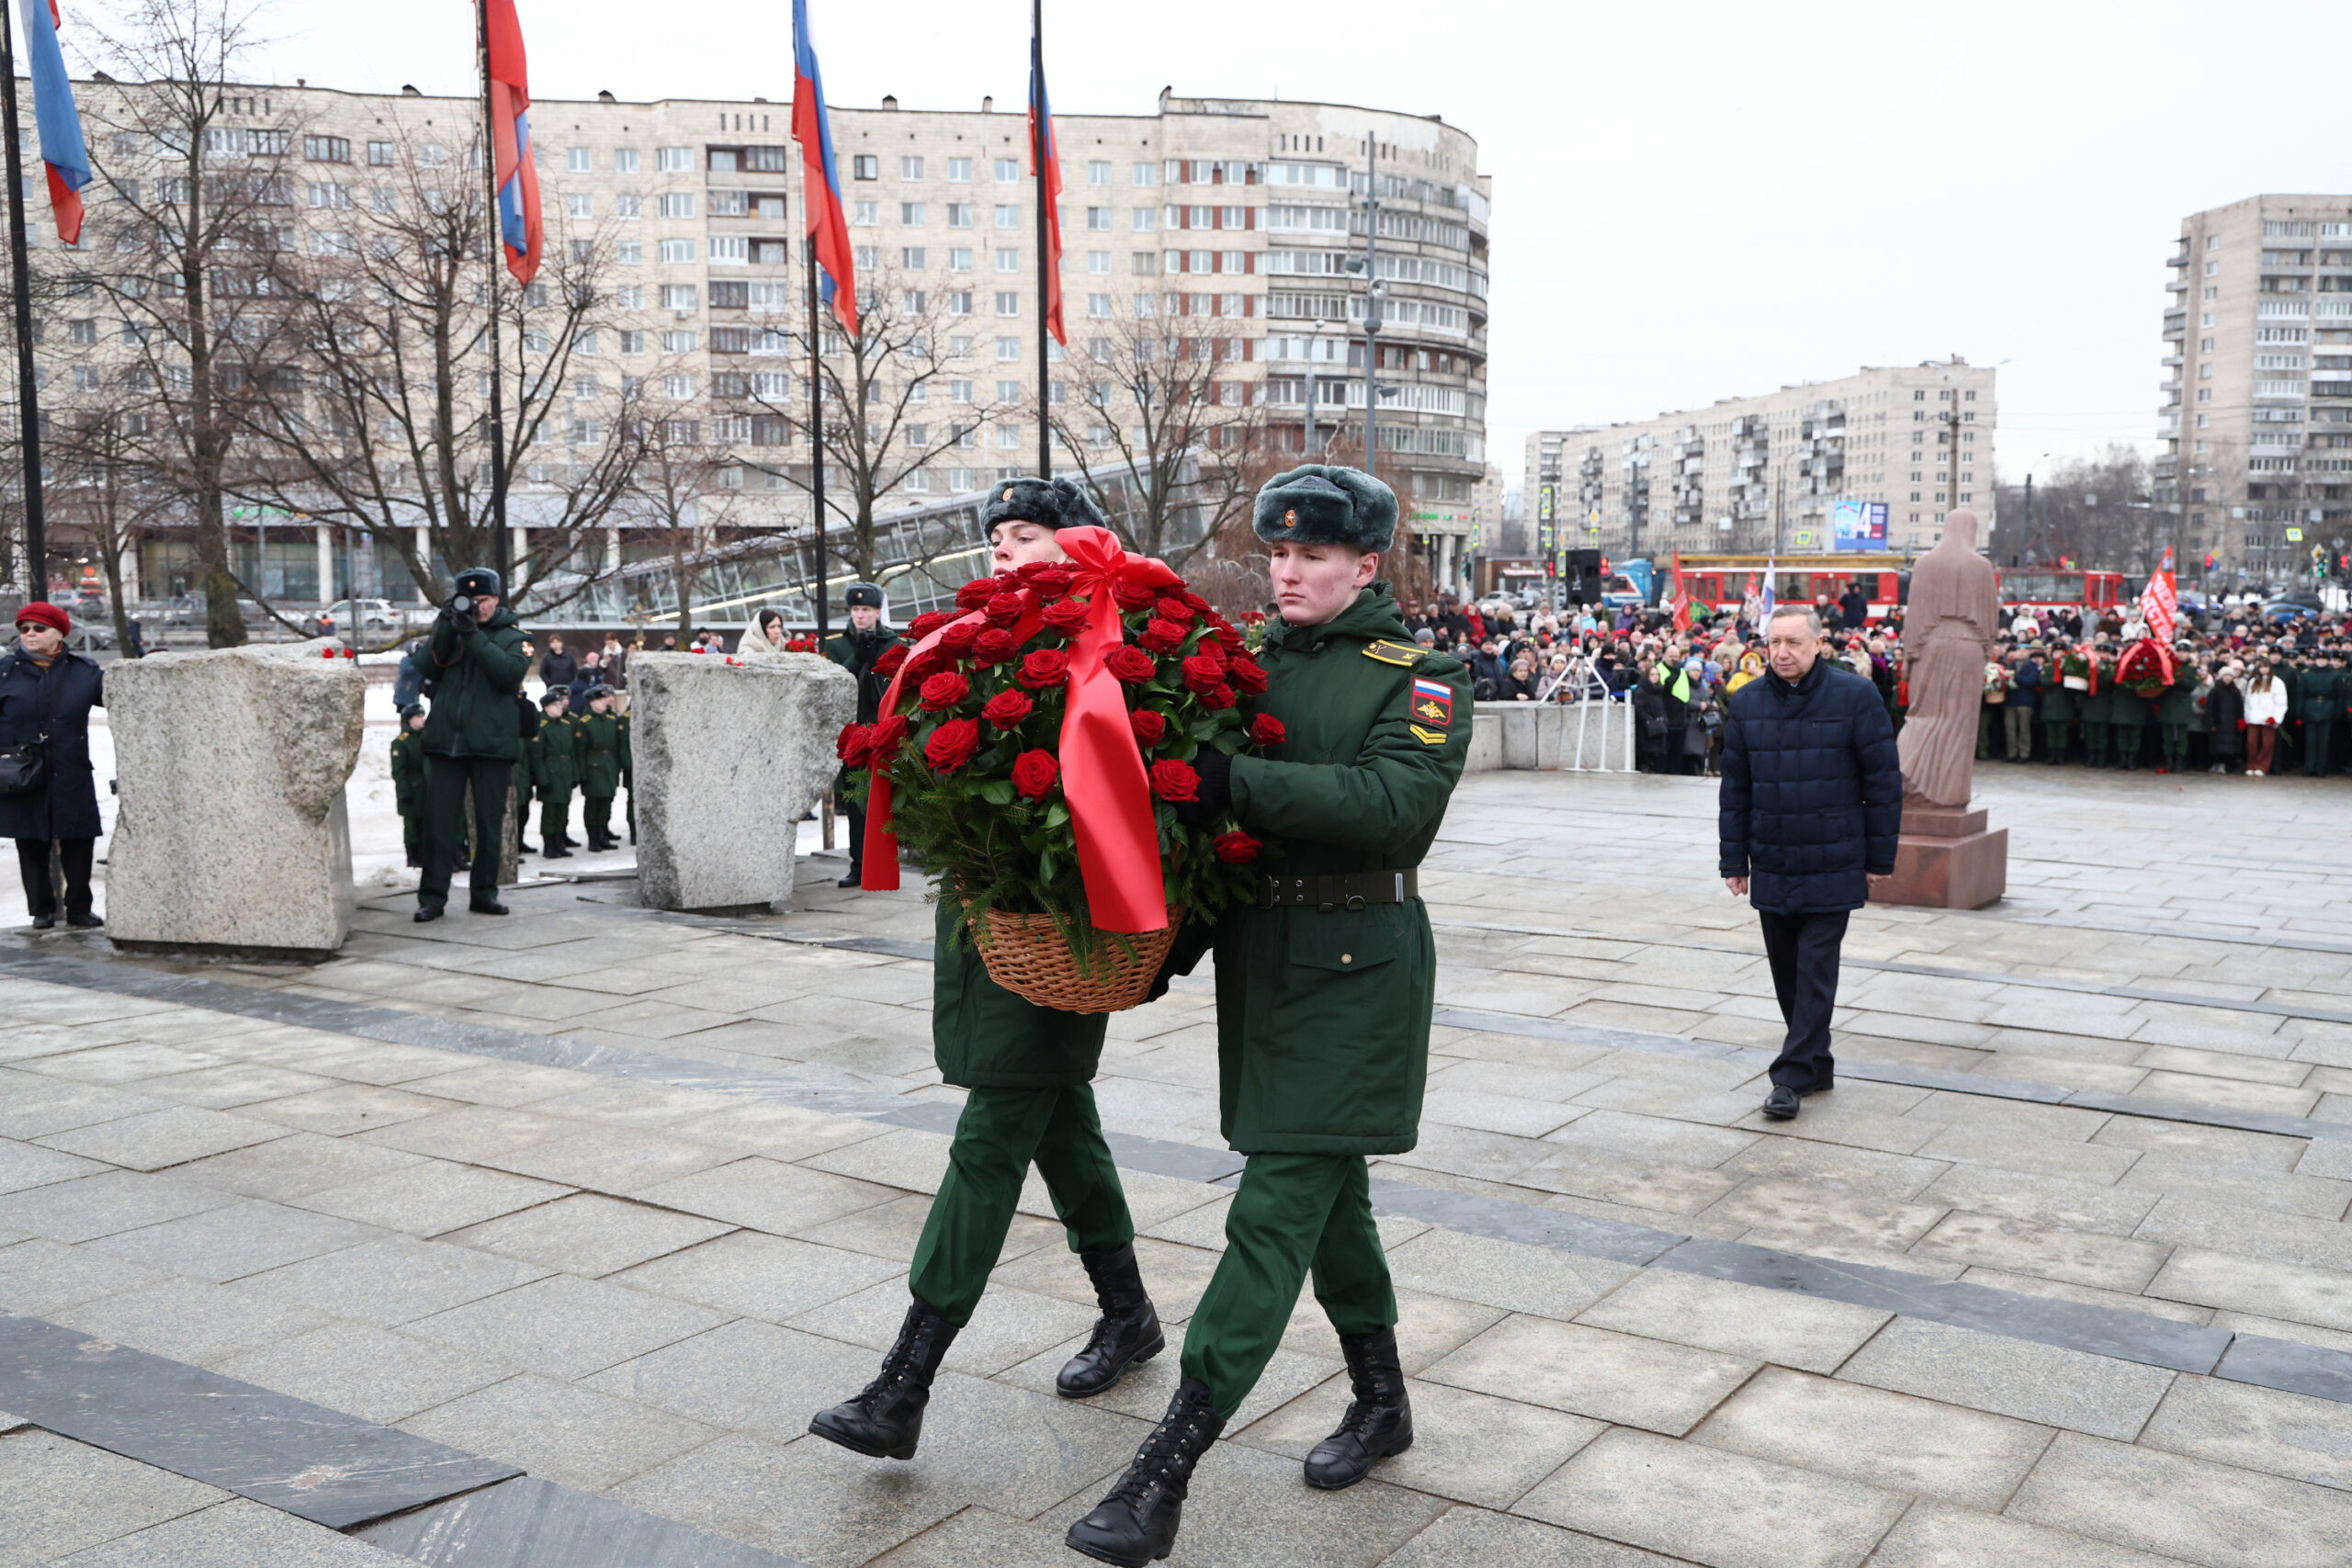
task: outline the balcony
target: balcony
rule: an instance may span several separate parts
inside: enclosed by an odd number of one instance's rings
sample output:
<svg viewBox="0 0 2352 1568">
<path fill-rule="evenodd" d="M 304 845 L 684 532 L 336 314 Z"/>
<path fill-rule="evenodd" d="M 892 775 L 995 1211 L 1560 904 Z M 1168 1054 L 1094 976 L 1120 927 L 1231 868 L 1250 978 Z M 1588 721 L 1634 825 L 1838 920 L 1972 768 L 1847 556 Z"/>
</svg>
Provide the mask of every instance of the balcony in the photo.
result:
<svg viewBox="0 0 2352 1568">
<path fill-rule="evenodd" d="M 2168 338 L 2186 333 L 2186 313 L 2184 310 L 2167 311 L 2165 317 L 2163 335 Z"/>
</svg>

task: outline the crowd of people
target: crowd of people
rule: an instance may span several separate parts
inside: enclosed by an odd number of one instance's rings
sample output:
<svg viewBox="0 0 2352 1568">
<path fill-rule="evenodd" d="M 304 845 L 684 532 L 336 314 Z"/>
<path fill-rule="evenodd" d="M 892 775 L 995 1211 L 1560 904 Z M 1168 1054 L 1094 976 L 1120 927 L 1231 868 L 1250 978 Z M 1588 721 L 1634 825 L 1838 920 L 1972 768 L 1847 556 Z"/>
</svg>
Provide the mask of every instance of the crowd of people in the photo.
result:
<svg viewBox="0 0 2352 1568">
<path fill-rule="evenodd" d="M 1987 665 L 1979 728 L 1978 759 L 2173 773 L 2200 771 L 2263 776 L 2292 764 L 2312 777 L 2341 771 L 2352 750 L 2352 615 L 2314 615 L 2267 624 L 2254 612 L 2212 615 L 2201 628 L 2182 614 L 2171 646 L 2158 655 L 2134 606 L 2102 610 L 2009 608 Z M 1465 664 L 1480 702 L 1577 702 L 1596 698 L 1626 701 L 1634 710 L 1637 767 L 1643 772 L 1711 773 L 1717 769 L 1724 699 L 1765 670 L 1759 628 L 1745 615 L 1692 610 L 1684 625 L 1666 610 L 1573 606 L 1558 612 L 1439 601 L 1407 614 L 1418 642 Z M 1874 683 L 1899 729 L 1907 703 L 1900 606 L 1878 616 L 1858 588 L 1815 606 L 1826 627 L 1824 651 Z"/>
</svg>

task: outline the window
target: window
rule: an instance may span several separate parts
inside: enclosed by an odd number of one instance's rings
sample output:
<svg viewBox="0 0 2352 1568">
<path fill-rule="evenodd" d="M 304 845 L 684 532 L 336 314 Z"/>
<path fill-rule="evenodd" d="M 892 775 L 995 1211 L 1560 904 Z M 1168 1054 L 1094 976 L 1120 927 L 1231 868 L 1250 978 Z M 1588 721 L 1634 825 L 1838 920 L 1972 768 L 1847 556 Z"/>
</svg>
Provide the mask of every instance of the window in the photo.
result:
<svg viewBox="0 0 2352 1568">
<path fill-rule="evenodd" d="M 568 193 L 565 197 L 566 217 L 574 220 L 585 220 L 593 218 L 593 196 L 583 193 Z"/>
<path fill-rule="evenodd" d="M 926 221 L 926 205 L 922 202 L 902 202 L 900 222 L 906 226 L 922 226 Z"/>
<path fill-rule="evenodd" d="M 1132 253 L 1132 273 L 1136 276 L 1157 276 L 1159 271 L 1159 254 L 1156 251 L 1136 251 Z"/>
<path fill-rule="evenodd" d="M 1000 317 L 1013 317 L 1020 315 L 1020 295 L 1015 291 L 998 291 L 995 296 L 995 313 Z"/>
<path fill-rule="evenodd" d="M 567 171 L 571 173 L 587 173 L 593 171 L 593 150 L 580 147 L 567 149 Z"/>
<path fill-rule="evenodd" d="M 1021 428 L 1014 425 L 1001 425 L 996 428 L 996 446 L 1001 449 L 1017 449 L 1023 445 Z"/>
<path fill-rule="evenodd" d="M 2202 289 L 2201 299 L 2208 302 L 2217 300 L 2218 297 L 2218 288 L 2214 286 L 2207 286 Z"/>
<path fill-rule="evenodd" d="M 866 154 L 857 154 L 853 157 L 853 179 L 860 181 L 871 181 L 879 179 L 879 155 Z"/>
<path fill-rule="evenodd" d="M 1142 188 L 1157 186 L 1159 170 L 1157 162 L 1137 162 L 1132 164 L 1132 184 L 1136 187 Z"/>
<path fill-rule="evenodd" d="M 902 156 L 899 160 L 899 177 L 901 181 L 919 181 L 924 178 L 924 159 L 920 156 Z"/>
<path fill-rule="evenodd" d="M 616 264 L 624 265 L 641 265 L 643 259 L 643 244 L 640 241 L 623 240 L 616 243 L 615 251 Z"/>
<path fill-rule="evenodd" d="M 740 217 L 747 215 L 749 202 L 748 193 L 740 190 L 713 190 L 707 193 L 709 217 Z"/>
<path fill-rule="evenodd" d="M 959 358 L 969 357 L 974 352 L 974 339 L 967 335 L 952 335 L 949 339 L 949 357 Z"/>
<path fill-rule="evenodd" d="M 907 270 L 917 271 L 924 269 L 926 263 L 926 248 L 922 246 L 901 247 L 901 267 Z"/>
<path fill-rule="evenodd" d="M 960 158 L 950 157 L 946 162 L 946 177 L 949 183 L 970 183 L 972 179 L 972 161 L 969 157 Z"/>
<path fill-rule="evenodd" d="M 996 339 L 996 358 L 1001 361 L 1017 361 L 1020 356 L 1020 340 L 1016 337 L 1001 336 Z"/>
<path fill-rule="evenodd" d="M 666 353 L 691 353 L 696 351 L 698 334 L 691 330 L 669 330 L 660 333 L 662 348 Z"/>
<path fill-rule="evenodd" d="M 693 193 L 685 192 L 663 193 L 658 198 L 658 211 L 660 218 L 692 220 L 695 215 L 695 198 Z"/>
<path fill-rule="evenodd" d="M 642 201 L 640 196 L 631 194 L 628 195 L 616 195 L 614 198 L 614 214 L 616 218 L 628 220 L 639 220 L 642 215 Z"/>
<path fill-rule="evenodd" d="M 1159 226 L 1159 209 L 1155 207 L 1137 207 L 1131 209 L 1131 220 L 1132 231 L 1139 233 L 1155 232 Z"/>
<path fill-rule="evenodd" d="M 853 203 L 852 223 L 855 226 L 879 226 L 879 202 L 871 200 L 859 200 Z"/>
<path fill-rule="evenodd" d="M 1014 403 L 1020 401 L 1022 395 L 1022 385 L 1018 380 L 1001 379 L 996 382 L 996 400 L 1001 403 Z"/>
<path fill-rule="evenodd" d="M 994 254 L 996 271 L 1000 273 L 1017 273 L 1021 270 L 1020 251 L 1014 248 L 998 248 Z"/>
<path fill-rule="evenodd" d="M 616 287 L 613 291 L 614 301 L 616 308 L 623 310 L 643 310 L 645 303 L 645 287 L 640 284 L 626 284 Z"/>
<path fill-rule="evenodd" d="M 441 144 L 434 142 L 420 143 L 417 149 L 416 162 L 422 166 L 439 167 L 446 163 L 446 150 Z"/>
<path fill-rule="evenodd" d="M 657 171 L 663 173 L 692 173 L 695 166 L 693 148 L 673 146 L 657 149 Z"/>
<path fill-rule="evenodd" d="M 623 149 L 615 151 L 613 166 L 616 173 L 633 174 L 640 172 L 640 156 L 639 151 L 634 149 Z"/>
<path fill-rule="evenodd" d="M 1018 182 L 1022 176 L 1020 162 L 1016 159 L 1001 157 L 994 160 L 994 180 L 1000 184 Z"/>
<path fill-rule="evenodd" d="M 308 185 L 308 205 L 313 209 L 339 210 L 348 209 L 351 204 L 347 186 L 336 183 L 312 182 Z"/>
<path fill-rule="evenodd" d="M 953 272 L 971 272 L 974 266 L 972 249 L 967 247 L 951 247 L 948 252 L 948 269 Z"/>
<path fill-rule="evenodd" d="M 391 141 L 371 141 L 367 145 L 367 161 L 372 166 L 390 166 L 394 161 L 394 145 Z"/>
<path fill-rule="evenodd" d="M 96 323 L 93 319 L 82 319 L 69 322 L 69 342 L 74 344 L 95 344 L 97 341 Z"/>
<path fill-rule="evenodd" d="M 876 245 L 862 245 L 854 247 L 853 255 L 853 266 L 859 271 L 868 271 L 878 269 L 880 263 L 880 247 Z"/>
<path fill-rule="evenodd" d="M 686 264 L 694 262 L 696 256 L 696 242 L 692 239 L 674 238 L 659 241 L 660 260 L 666 264 Z"/>
<path fill-rule="evenodd" d="M 1089 251 L 1088 255 L 1088 263 L 1087 269 L 1090 274 L 1107 275 L 1111 270 L 1111 253 L 1107 251 Z"/>
<path fill-rule="evenodd" d="M 708 261 L 714 265 L 743 265 L 748 261 L 749 243 L 745 236 L 714 236 L 708 242 Z"/>
<path fill-rule="evenodd" d="M 947 221 L 950 229 L 970 229 L 973 225 L 973 205 L 968 203 L 950 203 L 947 207 Z"/>
<path fill-rule="evenodd" d="M 1095 318 L 1106 318 L 1112 315 L 1112 297 L 1105 293 L 1092 293 L 1088 296 L 1088 316 Z"/>
<path fill-rule="evenodd" d="M 919 316 L 925 310 L 927 300 L 925 292 L 922 290 L 904 290 L 901 296 L 901 309 L 907 315 Z"/>
<path fill-rule="evenodd" d="M 973 384 L 970 380 L 950 380 L 950 401 L 955 404 L 968 405 L 974 401 Z"/>
<path fill-rule="evenodd" d="M 947 309 L 950 316 L 969 316 L 973 310 L 973 295 L 971 290 L 953 290 L 947 294 Z"/>
<path fill-rule="evenodd" d="M 999 230 L 1019 230 L 1021 226 L 1021 207 L 1017 204 L 997 204 L 994 209 L 994 226 Z"/>
<path fill-rule="evenodd" d="M 310 160 L 346 164 L 351 162 L 350 141 L 345 138 L 306 134 L 304 141 L 305 157 Z"/>
<path fill-rule="evenodd" d="M 1113 209 L 1107 207 L 1090 207 L 1086 209 L 1087 228 L 1090 231 L 1109 232 L 1113 226 Z"/>
<path fill-rule="evenodd" d="M 623 331 L 618 333 L 620 354 L 625 356 L 642 355 L 646 351 L 646 332 L 639 331 Z M 630 378 L 624 378 L 624 392 L 628 389 L 628 382 Z"/>
<path fill-rule="evenodd" d="M 690 311 L 698 309 L 698 287 L 691 284 L 665 284 L 661 287 L 661 308 L 667 310 Z"/>
</svg>

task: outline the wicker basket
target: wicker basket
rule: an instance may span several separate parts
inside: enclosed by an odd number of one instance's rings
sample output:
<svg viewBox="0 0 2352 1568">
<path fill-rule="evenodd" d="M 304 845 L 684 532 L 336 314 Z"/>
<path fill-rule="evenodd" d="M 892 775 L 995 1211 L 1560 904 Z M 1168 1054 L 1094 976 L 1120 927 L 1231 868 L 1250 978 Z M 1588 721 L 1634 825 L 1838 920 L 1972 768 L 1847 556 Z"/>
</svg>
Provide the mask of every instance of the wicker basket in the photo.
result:
<svg viewBox="0 0 2352 1568">
<path fill-rule="evenodd" d="M 1121 937 L 1097 931 L 1092 937 L 1088 974 L 1081 974 L 1062 930 L 1051 915 L 1011 912 L 998 909 L 973 922 L 975 940 L 989 976 L 998 986 L 1038 1006 L 1076 1013 L 1108 1013 L 1141 1006 L 1170 949 L 1183 918 L 1171 909 L 1166 930 Z"/>
</svg>

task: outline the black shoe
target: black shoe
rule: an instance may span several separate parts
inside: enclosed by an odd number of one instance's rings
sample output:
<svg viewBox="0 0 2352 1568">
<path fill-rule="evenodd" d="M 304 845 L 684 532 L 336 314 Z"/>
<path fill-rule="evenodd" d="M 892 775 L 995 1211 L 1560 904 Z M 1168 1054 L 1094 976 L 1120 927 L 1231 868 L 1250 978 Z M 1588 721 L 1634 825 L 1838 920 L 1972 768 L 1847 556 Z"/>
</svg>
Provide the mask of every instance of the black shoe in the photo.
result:
<svg viewBox="0 0 2352 1568">
<path fill-rule="evenodd" d="M 518 842 L 517 849 L 518 854 L 532 854 L 540 852 L 526 842 Z"/>
<path fill-rule="evenodd" d="M 1393 1327 L 1373 1335 L 1340 1337 L 1354 1394 L 1337 1431 L 1316 1446 L 1304 1463 L 1305 1479 L 1310 1486 L 1324 1490 L 1342 1490 L 1364 1479 L 1375 1461 L 1402 1453 L 1411 1447 L 1414 1437 L 1409 1402 Z"/>
<path fill-rule="evenodd" d="M 418 908 L 412 919 L 417 923 L 424 923 L 441 919 L 445 911 L 441 906 L 425 906 Z"/>
<path fill-rule="evenodd" d="M 1816 1070 L 1815 1081 L 1809 1087 L 1798 1092 L 1803 1096 L 1834 1090 L 1835 1085 L 1834 1066 Z"/>
<path fill-rule="evenodd" d="M 495 901 L 478 901 L 469 903 L 469 913 L 489 916 L 505 916 L 510 912 L 507 907 Z"/>
<path fill-rule="evenodd" d="M 563 858 L 571 858 L 571 851 L 559 847 L 544 851 L 543 858 L 549 860 Z"/>
<path fill-rule="evenodd" d="M 66 923 L 71 929 L 94 929 L 102 928 L 105 923 L 103 919 L 91 912 L 78 915 L 68 915 Z"/>
<path fill-rule="evenodd" d="M 56 923 L 56 916 L 52 913 L 32 917 L 31 922 L 32 929 L 41 931 L 52 929 Z"/>
<path fill-rule="evenodd" d="M 933 1380 L 959 1330 L 919 1296 L 911 1301 L 896 1342 L 885 1357 L 878 1375 L 857 1396 L 818 1414 L 808 1425 L 809 1433 L 866 1456 L 908 1461 L 915 1456 Z"/>
<path fill-rule="evenodd" d="M 1095 1288 L 1101 1314 L 1087 1344 L 1061 1371 L 1057 1379 L 1057 1393 L 1067 1398 L 1086 1398 L 1111 1389 L 1132 1365 L 1146 1361 L 1165 1348 L 1165 1337 L 1154 1307 L 1141 1281 L 1132 1242 L 1116 1248 L 1080 1254 L 1080 1260 Z"/>
<path fill-rule="evenodd" d="M 1083 1555 L 1126 1568 L 1137 1568 L 1167 1557 L 1172 1549 L 1193 1469 L 1226 1425 L 1215 1413 L 1207 1386 L 1189 1377 L 1182 1382 L 1159 1424 L 1142 1444 L 1130 1468 L 1098 1506 L 1067 1530 L 1066 1545 Z"/>
<path fill-rule="evenodd" d="M 840 888 L 851 888 L 860 886 L 863 874 L 855 870 L 837 880 L 836 886 Z"/>
<path fill-rule="evenodd" d="M 1790 1086 L 1774 1084 L 1761 1108 L 1763 1115 L 1769 1119 L 1781 1121 L 1792 1120 L 1799 1114 L 1800 1099 L 1796 1090 Z"/>
</svg>

